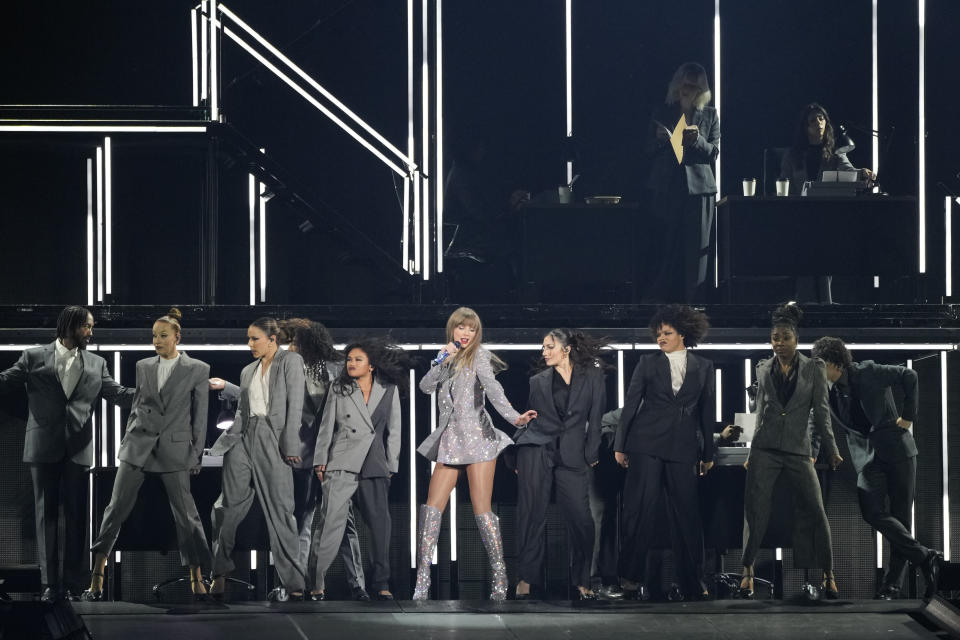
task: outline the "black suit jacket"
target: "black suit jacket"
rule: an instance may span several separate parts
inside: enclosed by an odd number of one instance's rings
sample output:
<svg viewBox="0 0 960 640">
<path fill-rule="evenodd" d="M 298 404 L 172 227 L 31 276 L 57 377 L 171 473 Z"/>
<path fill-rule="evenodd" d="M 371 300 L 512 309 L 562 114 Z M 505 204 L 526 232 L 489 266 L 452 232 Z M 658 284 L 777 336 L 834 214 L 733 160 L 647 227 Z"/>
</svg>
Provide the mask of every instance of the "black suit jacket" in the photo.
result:
<svg viewBox="0 0 960 640">
<path fill-rule="evenodd" d="M 714 365 L 710 360 L 691 354 L 688 349 L 686 374 L 681 388 L 675 396 L 671 384 L 670 366 L 667 356 L 660 351 L 642 356 L 633 373 L 623 409 L 614 447 L 614 451 L 652 455 L 667 460 L 681 462 L 710 461 L 714 455 L 713 433 L 715 424 L 715 384 Z"/>
<path fill-rule="evenodd" d="M 868 421 L 872 426 L 867 436 L 843 423 L 831 408 L 831 419 L 844 428 L 853 463 L 858 472 L 876 457 L 887 462 L 897 462 L 918 455 L 917 449 L 911 432 L 896 425 L 898 416 L 912 423 L 916 418 L 918 402 L 918 377 L 915 371 L 901 366 L 883 365 L 868 360 L 861 363 L 853 362 L 847 370 L 848 389 L 853 401 L 858 401 Z M 892 391 L 893 385 L 903 389 L 904 401 L 902 416 L 897 410 Z"/>
<path fill-rule="evenodd" d="M 538 417 L 516 435 L 516 442 L 520 445 L 545 445 L 557 440 L 562 462 L 566 466 L 576 468 L 593 464 L 599 460 L 599 448 L 601 440 L 602 417 L 606 404 L 605 376 L 599 366 L 590 367 L 574 366 L 570 386 L 569 396 L 565 418 L 561 419 L 556 409 L 552 389 L 553 367 L 549 368 L 531 377 L 529 381 L 530 389 L 528 407 L 537 411 Z"/>
</svg>

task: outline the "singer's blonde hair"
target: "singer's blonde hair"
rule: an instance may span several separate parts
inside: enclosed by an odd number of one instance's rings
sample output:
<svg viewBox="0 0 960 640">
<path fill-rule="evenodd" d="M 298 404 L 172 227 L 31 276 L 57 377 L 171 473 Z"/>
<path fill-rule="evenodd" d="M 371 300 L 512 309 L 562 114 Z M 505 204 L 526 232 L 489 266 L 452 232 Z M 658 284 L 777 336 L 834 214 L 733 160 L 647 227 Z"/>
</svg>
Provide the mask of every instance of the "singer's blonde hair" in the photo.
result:
<svg viewBox="0 0 960 640">
<path fill-rule="evenodd" d="M 465 367 L 472 367 L 475 361 L 476 355 L 480 351 L 482 343 L 482 322 L 475 311 L 467 307 L 460 307 L 453 312 L 446 323 L 446 339 L 448 343 L 454 340 L 454 330 L 461 325 L 474 328 L 476 332 L 474 339 L 470 341 L 466 348 L 462 349 L 455 354 L 453 362 L 455 371 L 459 372 Z M 495 371 L 505 369 L 507 365 L 495 355 L 491 353 L 491 360 Z"/>
<path fill-rule="evenodd" d="M 693 62 L 681 64 L 674 74 L 668 86 L 665 102 L 668 106 L 680 102 L 680 89 L 683 84 L 687 83 L 698 87 L 699 92 L 694 102 L 695 109 L 700 110 L 710 102 L 712 98 L 706 71 L 701 64 Z"/>
</svg>

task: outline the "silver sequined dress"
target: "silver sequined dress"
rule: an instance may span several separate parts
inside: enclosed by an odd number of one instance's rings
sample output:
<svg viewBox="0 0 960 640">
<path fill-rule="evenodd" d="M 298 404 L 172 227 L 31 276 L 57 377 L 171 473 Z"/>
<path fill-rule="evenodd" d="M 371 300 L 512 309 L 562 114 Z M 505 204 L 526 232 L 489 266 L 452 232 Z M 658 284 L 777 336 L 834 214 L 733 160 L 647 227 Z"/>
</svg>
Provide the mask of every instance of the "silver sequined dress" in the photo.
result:
<svg viewBox="0 0 960 640">
<path fill-rule="evenodd" d="M 419 383 L 420 390 L 427 394 L 436 391 L 440 415 L 437 429 L 421 443 L 417 450 L 420 454 L 433 461 L 454 465 L 471 464 L 495 459 L 512 441 L 505 433 L 495 428 L 483 404 L 487 396 L 496 410 L 504 419 L 513 424 L 520 415 L 508 401 L 500 384 L 495 378 L 491 363 L 491 353 L 485 349 L 479 348 L 472 367 L 465 367 L 456 374 L 450 359 L 441 365 L 434 365 Z"/>
</svg>

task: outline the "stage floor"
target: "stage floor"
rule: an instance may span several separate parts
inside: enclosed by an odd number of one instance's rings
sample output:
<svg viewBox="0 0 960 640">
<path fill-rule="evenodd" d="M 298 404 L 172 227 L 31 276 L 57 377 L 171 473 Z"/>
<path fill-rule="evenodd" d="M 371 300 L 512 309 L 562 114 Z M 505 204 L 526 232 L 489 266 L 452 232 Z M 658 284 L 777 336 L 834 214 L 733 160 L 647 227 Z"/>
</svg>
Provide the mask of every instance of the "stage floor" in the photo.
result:
<svg viewBox="0 0 960 640">
<path fill-rule="evenodd" d="M 527 601 L 495 604 L 483 601 L 377 602 L 266 603 L 171 605 L 152 605 L 116 602 L 102 603 L 73 603 L 95 640 L 128 639 L 146 640 L 178 638 L 193 640 L 231 639 L 308 640 L 416 639 L 457 638 L 492 640 L 552 640 L 556 638 L 622 639 L 627 637 L 756 640 L 833 637 L 845 640 L 865 638 L 937 638 L 936 634 L 910 615 L 918 613 L 924 604 L 919 601 L 847 601 L 796 603 L 770 600 L 762 601 L 727 600 L 695 603 L 674 603 Z"/>
</svg>

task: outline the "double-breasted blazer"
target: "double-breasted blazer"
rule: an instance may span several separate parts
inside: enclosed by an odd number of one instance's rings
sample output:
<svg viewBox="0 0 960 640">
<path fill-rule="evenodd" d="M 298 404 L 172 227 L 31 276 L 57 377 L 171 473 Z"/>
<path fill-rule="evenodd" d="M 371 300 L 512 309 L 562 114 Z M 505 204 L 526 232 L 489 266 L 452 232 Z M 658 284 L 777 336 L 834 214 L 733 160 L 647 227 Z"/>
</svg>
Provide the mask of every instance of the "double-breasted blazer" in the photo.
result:
<svg viewBox="0 0 960 640">
<path fill-rule="evenodd" d="M 388 394 L 390 405 L 388 419 L 383 431 L 385 456 L 389 473 L 396 473 L 399 468 L 401 440 L 401 409 L 399 395 L 395 385 L 384 385 L 374 378 L 368 403 L 364 401 L 363 393 L 354 382 L 350 395 L 341 395 L 332 389 L 328 395 L 322 418 L 318 428 L 314 459 L 314 466 L 325 465 L 327 471 L 344 471 L 360 473 L 377 433 L 372 417 L 384 397 Z"/>
<path fill-rule="evenodd" d="M 713 434 L 715 425 L 715 378 L 713 362 L 687 351 L 686 372 L 680 391 L 673 393 L 669 360 L 663 351 L 642 355 L 632 375 L 615 440 L 614 451 L 645 454 L 676 462 L 712 461 L 714 454 Z"/>
<path fill-rule="evenodd" d="M 832 456 L 838 452 L 831 424 L 828 391 L 824 361 L 818 358 L 809 358 L 798 352 L 798 365 L 796 389 L 785 407 L 780 403 L 772 377 L 772 367 L 778 366 L 776 355 L 761 362 L 756 367 L 758 387 L 756 405 L 756 430 L 750 447 L 775 450 L 796 455 L 815 456 L 816 451 L 812 444 L 808 425 L 811 420 L 826 455 Z"/>
<path fill-rule="evenodd" d="M 162 389 L 158 389 L 159 356 L 142 359 L 136 363 L 137 387 L 118 457 L 122 461 L 150 472 L 170 472 L 190 469 L 199 465 L 206 436 L 210 365 L 181 353 Z"/>
<path fill-rule="evenodd" d="M 326 399 L 329 395 L 332 382 L 342 371 L 343 364 L 326 362 L 327 376 L 325 389 L 305 370 L 304 400 L 302 409 L 301 422 L 299 430 L 301 463 L 293 465 L 295 469 L 312 469 L 317 437 L 317 429 L 323 414 Z M 239 400 L 240 386 L 227 381 L 219 396 L 225 410 L 235 410 Z"/>
<path fill-rule="evenodd" d="M 302 357 L 297 353 L 279 348 L 271 365 L 269 387 L 268 422 L 276 435 L 281 455 L 285 457 L 300 455 L 299 429 L 303 409 L 305 377 Z M 223 455 L 239 442 L 250 419 L 248 392 L 260 362 L 256 360 L 249 364 L 242 370 L 238 405 L 233 425 L 219 437 L 210 450 L 210 455 Z"/>
<path fill-rule="evenodd" d="M 7 370 L 0 373 L 0 386 L 25 384 L 28 401 L 28 411 L 23 458 L 24 463 L 55 463 L 67 458 L 75 463 L 89 467 L 93 462 L 91 417 L 96 401 L 101 398 L 128 409 L 134 397 L 134 389 L 121 386 L 110 376 L 105 359 L 80 348 L 77 356 L 82 364 L 82 372 L 70 397 L 66 396 L 56 371 L 56 350 L 55 341 L 47 345 L 24 350 L 17 362 Z"/>
<path fill-rule="evenodd" d="M 515 440 L 518 445 L 545 445 L 557 441 L 562 463 L 566 466 L 576 468 L 596 463 L 599 459 L 599 450 L 601 438 L 602 418 L 606 404 L 605 376 L 600 366 L 585 366 L 575 365 L 572 372 L 565 416 L 561 418 L 557 411 L 552 390 L 554 370 L 551 366 L 529 378 L 529 390 L 528 408 L 537 410 L 537 418 L 515 434 Z"/>
</svg>

